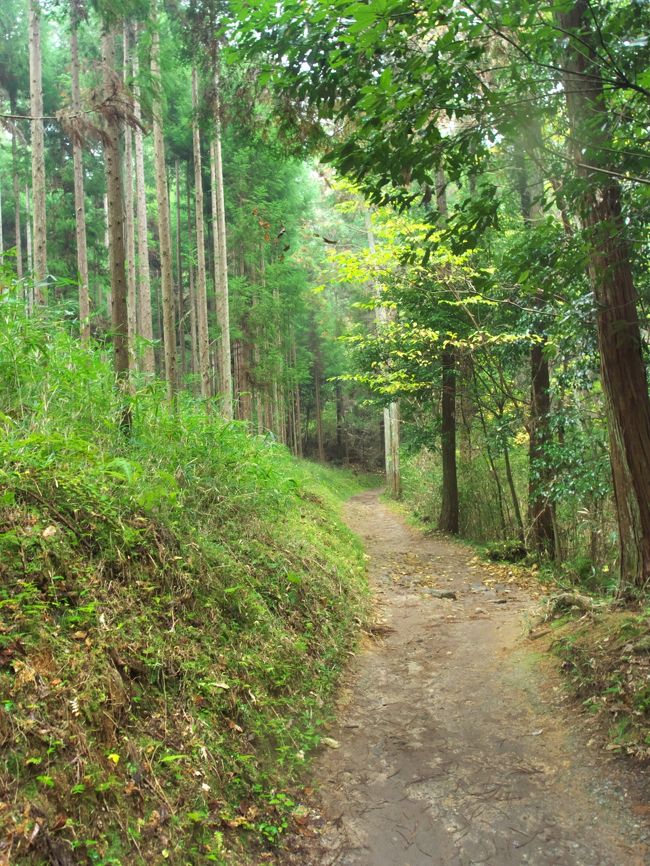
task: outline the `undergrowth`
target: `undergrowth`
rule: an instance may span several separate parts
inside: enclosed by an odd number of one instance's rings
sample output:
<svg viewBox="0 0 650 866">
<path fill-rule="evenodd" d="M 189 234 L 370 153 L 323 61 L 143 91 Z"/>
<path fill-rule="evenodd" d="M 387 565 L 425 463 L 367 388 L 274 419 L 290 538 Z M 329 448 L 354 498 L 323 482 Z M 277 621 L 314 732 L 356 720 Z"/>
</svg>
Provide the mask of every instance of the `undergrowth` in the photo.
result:
<svg viewBox="0 0 650 866">
<path fill-rule="evenodd" d="M 583 616 L 579 621 L 568 615 L 554 623 L 554 638 L 550 647 L 562 661 L 562 667 L 574 694 L 588 711 L 597 715 L 607 736 L 607 748 L 612 751 L 622 752 L 646 759 L 650 756 L 650 609 L 631 611 L 606 609 Z"/>
<path fill-rule="evenodd" d="M 159 383 L 137 382 L 130 401 L 134 428 L 127 439 L 119 429 L 120 402 L 110 364 L 100 347 L 84 350 L 56 319 L 26 319 L 19 304 L 5 298 L 0 305 L 0 702 L 0 860 L 18 864 L 104 864 L 241 862 L 242 837 L 274 843 L 297 807 L 292 785 L 319 739 L 331 692 L 367 610 L 362 550 L 337 517 L 338 501 L 361 487 L 353 475 L 297 463 L 275 442 L 248 434 L 242 423 L 225 424 L 190 395 L 181 395 L 176 413 L 167 409 Z"/>
</svg>

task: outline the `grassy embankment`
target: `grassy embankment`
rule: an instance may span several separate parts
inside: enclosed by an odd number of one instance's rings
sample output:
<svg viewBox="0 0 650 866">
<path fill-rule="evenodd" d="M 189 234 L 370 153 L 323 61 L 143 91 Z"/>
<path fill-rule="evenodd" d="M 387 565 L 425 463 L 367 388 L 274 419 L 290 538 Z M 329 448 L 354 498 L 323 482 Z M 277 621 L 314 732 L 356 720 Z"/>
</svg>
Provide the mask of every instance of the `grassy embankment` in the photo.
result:
<svg viewBox="0 0 650 866">
<path fill-rule="evenodd" d="M 317 744 L 336 680 L 367 611 L 362 550 L 337 517 L 339 503 L 362 485 L 353 475 L 297 463 L 276 443 L 248 435 L 241 424 L 225 425 L 185 394 L 175 415 L 165 407 L 160 386 L 142 383 L 132 401 L 133 431 L 126 439 L 117 423 L 120 405 L 106 354 L 99 347 L 85 352 L 57 321 L 26 320 L 18 305 L 4 299 L 0 313 L 0 864 L 105 864 L 243 862 L 242 845 L 276 841 L 296 810 L 293 784 Z"/>
</svg>

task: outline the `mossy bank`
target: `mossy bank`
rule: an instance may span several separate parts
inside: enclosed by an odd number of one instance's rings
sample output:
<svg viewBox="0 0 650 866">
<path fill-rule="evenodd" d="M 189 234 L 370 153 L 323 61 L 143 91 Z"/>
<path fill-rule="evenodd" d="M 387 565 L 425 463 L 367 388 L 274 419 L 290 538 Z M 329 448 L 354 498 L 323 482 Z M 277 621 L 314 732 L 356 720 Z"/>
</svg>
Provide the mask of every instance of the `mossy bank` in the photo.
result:
<svg viewBox="0 0 650 866">
<path fill-rule="evenodd" d="M 299 805 L 291 792 L 319 738 L 334 685 L 365 617 L 367 598 L 362 550 L 338 518 L 338 502 L 361 486 L 353 475 L 297 463 L 274 441 L 249 435 L 241 424 L 225 424 L 187 395 L 174 413 L 165 407 L 154 383 L 137 383 L 130 401 L 134 427 L 128 439 L 119 430 L 120 402 L 110 369 L 99 349 L 83 350 L 57 323 L 26 320 L 17 308 L 5 304 L 0 331 L 0 862 L 23 864 L 241 863 L 243 847 L 274 843 Z"/>
</svg>

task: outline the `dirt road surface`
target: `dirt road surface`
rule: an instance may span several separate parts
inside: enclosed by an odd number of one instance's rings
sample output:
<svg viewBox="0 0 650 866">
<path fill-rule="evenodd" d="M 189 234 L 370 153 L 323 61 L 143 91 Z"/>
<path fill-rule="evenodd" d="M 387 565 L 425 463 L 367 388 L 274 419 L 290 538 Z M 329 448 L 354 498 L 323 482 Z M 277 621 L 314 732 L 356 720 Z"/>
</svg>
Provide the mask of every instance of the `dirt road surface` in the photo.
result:
<svg viewBox="0 0 650 866">
<path fill-rule="evenodd" d="M 541 669 L 534 655 L 538 647 L 524 637 L 524 624 L 534 602 L 514 586 L 486 586 L 487 573 L 467 548 L 412 528 L 373 491 L 351 499 L 346 514 L 349 525 L 363 538 L 369 558 L 370 576 L 384 629 L 355 660 L 344 693 L 337 726 L 328 733 L 341 747 L 324 749 L 313 765 L 316 813 L 287 844 L 281 863 L 299 866 L 641 866 L 650 863 L 649 829 L 650 787 L 646 776 L 603 750 L 602 741 L 594 742 L 575 708 L 564 706 L 562 684 Z M 441 590 L 456 592 L 456 599 L 438 597 Z"/>
</svg>

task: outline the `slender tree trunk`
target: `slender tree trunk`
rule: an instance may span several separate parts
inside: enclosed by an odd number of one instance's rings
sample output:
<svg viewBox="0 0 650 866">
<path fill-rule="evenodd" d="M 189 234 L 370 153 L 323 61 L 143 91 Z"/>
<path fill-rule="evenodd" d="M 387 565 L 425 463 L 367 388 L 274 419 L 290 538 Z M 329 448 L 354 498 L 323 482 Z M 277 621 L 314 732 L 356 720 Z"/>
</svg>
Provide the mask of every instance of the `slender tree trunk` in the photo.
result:
<svg viewBox="0 0 650 866">
<path fill-rule="evenodd" d="M 136 265 L 133 180 L 133 129 L 126 123 L 124 129 L 124 148 L 123 152 L 124 168 L 123 174 L 125 214 L 125 248 L 127 264 L 127 290 L 129 363 L 131 370 L 136 370 L 136 347 L 137 325 L 136 292 Z M 131 25 L 125 21 L 123 25 L 123 79 L 126 86 L 130 72 Z"/>
<path fill-rule="evenodd" d="M 34 277 L 34 251 L 32 245 L 32 194 L 28 183 L 25 187 L 25 243 L 27 258 L 27 276 Z M 34 300 L 34 289 L 32 284 L 29 289 L 29 309 L 31 311 Z"/>
<path fill-rule="evenodd" d="M 529 522 L 529 545 L 536 552 L 554 559 L 556 550 L 554 527 L 554 506 L 548 496 L 547 490 L 553 479 L 547 464 L 546 451 L 552 440 L 550 421 L 551 406 L 550 393 L 550 374 L 544 323 L 538 315 L 534 328 L 539 341 L 533 342 L 530 351 L 531 405 L 529 423 L 529 491 L 528 500 Z M 526 225 L 530 230 L 542 219 L 543 213 L 540 200 L 543 192 L 543 182 L 533 162 L 532 172 L 528 170 L 523 154 L 524 150 L 535 151 L 539 133 L 529 128 L 523 143 L 522 152 L 516 156 L 517 177 L 522 215 Z M 540 293 L 531 301 L 536 309 L 540 309 L 545 301 Z"/>
<path fill-rule="evenodd" d="M 165 149 L 162 122 L 162 101 L 159 96 L 153 104 L 153 136 L 156 172 L 156 183 L 161 269 L 161 291 L 165 373 L 167 385 L 167 397 L 170 403 L 174 403 L 176 388 L 176 339 L 174 323 L 174 306 L 171 237 L 169 199 L 165 159 Z M 158 30 L 155 26 L 152 44 L 151 67 L 152 77 L 157 84 L 159 94 L 161 81 L 159 60 L 160 48 Z"/>
<path fill-rule="evenodd" d="M 479 416 L 484 436 L 485 449 L 486 459 L 491 472 L 494 479 L 497 492 L 497 502 L 499 510 L 500 527 L 502 532 L 502 538 L 505 539 L 507 535 L 507 528 L 502 485 L 494 459 L 489 441 L 486 421 L 481 404 L 477 397 L 477 404 Z"/>
<path fill-rule="evenodd" d="M 41 14 L 39 0 L 29 0 L 29 51 L 31 130 L 31 157 L 33 198 L 34 290 L 35 302 L 41 304 L 45 303 L 46 297 L 47 262 L 45 168 L 41 44 L 40 30 Z"/>
<path fill-rule="evenodd" d="M 175 159 L 175 186 L 176 232 L 175 240 L 176 244 L 177 304 L 177 320 L 178 340 L 180 356 L 180 381 L 184 380 L 186 369 L 185 334 L 185 314 L 183 274 L 181 248 L 181 211 L 180 188 L 180 173 L 179 160 Z"/>
<path fill-rule="evenodd" d="M 138 279 L 137 316 L 138 332 L 145 342 L 141 360 L 142 372 L 148 377 L 155 376 L 155 354 L 153 344 L 153 323 L 151 299 L 151 285 L 149 261 L 148 228 L 145 179 L 144 150 L 143 133 L 140 127 L 136 125 L 134 133 L 137 233 Z M 141 119 L 138 46 L 138 30 L 136 26 L 136 38 L 132 56 L 134 85 L 134 115 L 137 120 Z"/>
<path fill-rule="evenodd" d="M 324 463 L 325 457 L 322 416 L 322 397 L 321 393 L 322 363 L 319 338 L 314 327 L 312 334 L 312 342 L 314 354 L 313 371 L 315 399 L 315 412 L 318 460 Z"/>
<path fill-rule="evenodd" d="M 217 320 L 220 332 L 219 341 L 219 390 L 222 396 L 222 414 L 228 420 L 232 418 L 232 409 L 233 389 L 231 371 L 230 327 L 227 252 L 221 134 L 221 121 L 219 115 L 218 80 L 215 76 L 217 91 L 215 126 L 215 134 L 211 144 L 211 168 L 213 188 L 213 220 L 216 304 Z"/>
<path fill-rule="evenodd" d="M 456 353 L 452 346 L 444 348 L 441 355 L 442 373 L 441 430 L 442 472 L 442 491 L 441 510 L 438 527 L 441 531 L 457 535 L 459 528 L 459 513 L 456 456 Z"/>
<path fill-rule="evenodd" d="M 189 299 L 190 321 L 191 361 L 192 372 L 195 374 L 199 371 L 198 350 L 197 325 L 197 308 L 195 292 L 194 270 L 191 252 L 193 248 L 192 219 L 192 215 L 190 185 L 190 170 L 189 163 L 186 167 L 187 216 L 188 248 L 188 262 L 187 266 L 189 278 Z"/>
<path fill-rule="evenodd" d="M 400 438 L 399 433 L 399 404 L 395 401 L 383 409 L 383 428 L 385 468 L 388 492 L 393 498 L 398 499 L 401 494 L 401 477 L 399 457 Z M 375 255 L 376 247 L 370 212 L 365 210 L 365 223 L 368 247 L 371 254 Z M 377 321 L 380 326 L 389 321 L 389 311 L 383 306 L 379 306 L 377 310 Z M 379 290 L 375 289 L 377 295 Z"/>
<path fill-rule="evenodd" d="M 442 378 L 441 413 L 441 445 L 442 469 L 441 510 L 438 527 L 442 531 L 453 534 L 459 534 L 459 509 L 456 446 L 456 412 L 457 366 L 456 350 L 451 344 L 442 348 L 441 356 Z M 436 194 L 440 223 L 446 224 L 448 213 L 446 191 L 446 181 L 443 171 L 439 168 L 436 179 Z"/>
<path fill-rule="evenodd" d="M 513 476 L 507 443 L 503 442 L 503 453 L 506 477 L 512 500 L 517 530 L 517 534 L 523 543 L 525 535 L 523 519 Z"/>
<path fill-rule="evenodd" d="M 82 343 L 87 344 L 90 338 L 90 301 L 86 230 L 83 161 L 82 145 L 78 135 L 72 134 L 75 214 L 76 242 L 78 281 L 80 334 Z M 71 11 L 71 31 L 70 38 L 71 60 L 72 111 L 77 114 L 81 111 L 80 74 L 78 43 L 78 14 L 74 5 Z"/>
<path fill-rule="evenodd" d="M 112 334 L 115 372 L 119 387 L 126 393 L 129 373 L 127 285 L 124 235 L 124 205 L 122 191 L 121 164 L 119 143 L 122 123 L 116 112 L 108 116 L 104 126 L 104 151 L 107 191 L 109 248 L 111 282 Z M 113 31 L 106 30 L 102 37 L 102 56 L 104 96 L 108 103 L 114 98 L 118 86 L 115 71 L 115 48 Z M 125 401 L 122 409 L 120 423 L 123 430 L 128 433 L 131 427 L 131 416 L 130 409 Z"/>
<path fill-rule="evenodd" d="M 620 186 L 616 179 L 598 170 L 605 167 L 611 145 L 608 113 L 597 52 L 592 46 L 593 26 L 588 0 L 578 0 L 570 11 L 558 15 L 560 27 L 577 35 L 568 40 L 565 85 L 566 98 L 577 169 L 586 187 L 581 199 L 581 217 L 589 245 L 589 274 L 596 306 L 601 376 L 608 414 L 611 458 L 620 543 L 620 592 L 625 595 L 645 588 L 650 580 L 650 401 L 638 319 L 637 302 L 621 204 Z"/>
<path fill-rule="evenodd" d="M 202 397 L 206 398 L 210 397 L 210 366 L 208 327 L 205 244 L 203 189 L 200 135 L 198 121 L 198 84 L 196 68 L 192 72 L 193 128 L 193 143 L 195 182 L 195 206 L 197 261 L 196 286 L 198 346 L 198 355 Z"/>
<path fill-rule="evenodd" d="M 292 333 L 291 356 L 292 364 L 294 371 L 294 403 L 296 419 L 295 421 L 296 431 L 296 453 L 298 457 L 303 457 L 303 451 L 302 433 L 301 422 L 301 404 L 300 385 L 298 379 L 297 354 L 295 332 Z"/>
<path fill-rule="evenodd" d="M 16 251 L 16 275 L 18 280 L 23 280 L 23 263 L 22 242 L 21 219 L 21 199 L 20 180 L 17 153 L 17 144 L 15 128 L 12 128 L 12 181 L 14 200 L 15 247 Z M 16 113 L 15 107 L 12 103 L 12 113 Z"/>
</svg>

